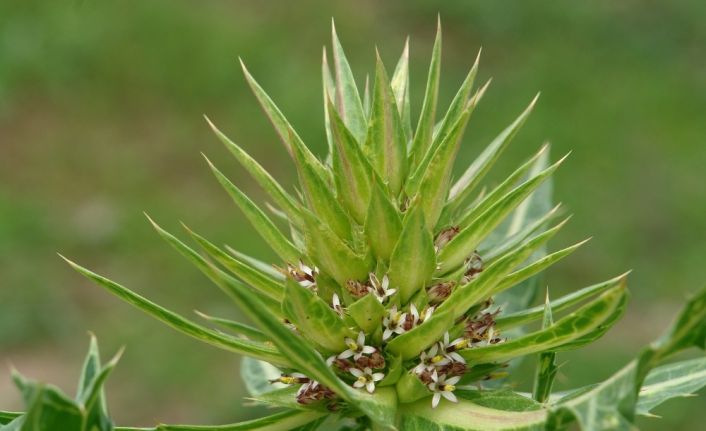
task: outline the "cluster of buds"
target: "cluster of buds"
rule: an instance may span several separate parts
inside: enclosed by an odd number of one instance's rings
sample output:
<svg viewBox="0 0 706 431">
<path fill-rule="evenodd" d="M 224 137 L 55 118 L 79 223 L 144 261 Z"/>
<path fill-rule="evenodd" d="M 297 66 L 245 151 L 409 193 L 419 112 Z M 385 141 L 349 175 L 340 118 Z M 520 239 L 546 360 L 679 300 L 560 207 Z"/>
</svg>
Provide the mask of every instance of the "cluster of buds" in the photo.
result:
<svg viewBox="0 0 706 431">
<path fill-rule="evenodd" d="M 360 298 L 370 293 L 374 295 L 382 304 L 398 290 L 394 288 L 390 288 L 390 283 L 388 275 L 384 275 L 381 281 L 374 273 L 370 273 L 369 278 L 366 282 L 362 282 L 355 280 L 350 280 L 346 283 L 346 287 L 350 294 L 355 298 Z"/>
</svg>

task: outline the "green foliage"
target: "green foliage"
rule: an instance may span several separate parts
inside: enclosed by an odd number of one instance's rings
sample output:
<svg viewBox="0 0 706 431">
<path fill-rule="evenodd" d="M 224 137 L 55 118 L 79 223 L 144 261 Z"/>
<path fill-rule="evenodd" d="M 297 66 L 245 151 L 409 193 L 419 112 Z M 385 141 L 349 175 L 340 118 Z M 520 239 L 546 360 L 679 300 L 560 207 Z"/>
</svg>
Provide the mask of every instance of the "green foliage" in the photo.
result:
<svg viewBox="0 0 706 431">
<path fill-rule="evenodd" d="M 203 255 L 153 222 L 156 232 L 222 290 L 257 327 L 205 316 L 210 322 L 229 328 L 234 336 L 201 326 L 152 302 L 117 283 L 68 261 L 76 270 L 114 294 L 174 328 L 204 342 L 250 357 L 245 366 L 257 371 L 245 374 L 256 401 L 286 410 L 255 421 L 217 427 L 159 425 L 153 430 L 266 430 L 338 428 L 339 420 L 355 421 L 361 429 L 445 430 L 498 429 L 563 429 L 574 421 L 584 430 L 630 429 L 636 413 L 646 413 L 660 402 L 701 387 L 703 370 L 691 363 L 652 375 L 643 402 L 638 395 L 648 373 L 672 354 L 693 346 L 704 348 L 706 337 L 706 291 L 690 301 L 671 329 L 608 381 L 561 396 L 551 396 L 556 354 L 595 341 L 616 323 L 627 306 L 626 277 L 622 276 L 533 308 L 528 306 L 538 283 L 538 274 L 578 248 L 583 242 L 549 253 L 545 245 L 564 225 L 566 220 L 547 228 L 552 217 L 550 179 L 566 157 L 551 165 L 547 145 L 487 194 L 472 195 L 529 115 L 537 99 L 486 147 L 455 184 L 451 174 L 470 117 L 488 85 L 471 94 L 478 66 L 477 59 L 442 120 L 437 119 L 441 54 L 441 31 L 439 25 L 417 128 L 410 127 L 407 45 L 390 81 L 381 59 L 377 58 L 372 96 L 362 98 L 336 32 L 333 28 L 333 74 L 324 55 L 323 66 L 326 135 L 331 153 L 325 162 L 318 159 L 243 64 L 246 79 L 292 158 L 299 177 L 299 194 L 290 194 L 250 156 L 211 124 L 216 135 L 279 207 L 272 210 L 289 226 L 290 237 L 257 205 L 207 159 L 215 176 L 263 239 L 280 258 L 278 275 L 248 256 L 228 254 L 202 236 L 186 229 L 204 251 Z M 37 431 L 59 426 L 70 431 L 109 425 L 99 390 L 114 362 L 100 370 L 96 359 L 88 361 L 77 402 L 17 377 L 29 409 L 24 416 L 3 415 L 4 429 Z M 468 385 L 497 377 L 493 372 L 530 354 L 541 358 L 534 398 L 508 390 L 470 391 Z M 268 374 L 279 368 L 281 376 L 273 380 L 291 387 L 269 391 L 262 388 Z M 524 326 L 543 317 L 543 326 L 533 331 Z M 568 313 L 553 320 L 554 313 Z"/>
</svg>

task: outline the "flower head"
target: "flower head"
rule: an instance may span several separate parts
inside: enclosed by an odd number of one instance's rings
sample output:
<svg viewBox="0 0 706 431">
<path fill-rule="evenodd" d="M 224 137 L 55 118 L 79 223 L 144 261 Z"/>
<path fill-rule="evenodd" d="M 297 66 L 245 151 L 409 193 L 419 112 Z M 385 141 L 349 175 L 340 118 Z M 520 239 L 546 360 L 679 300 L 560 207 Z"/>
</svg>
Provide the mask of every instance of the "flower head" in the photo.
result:
<svg viewBox="0 0 706 431">
<path fill-rule="evenodd" d="M 384 317 L 383 322 L 383 326 L 384 330 L 382 339 L 385 341 L 391 338 L 393 334 L 401 334 L 405 332 L 405 324 L 407 316 L 407 313 L 401 313 L 397 310 L 397 306 L 393 306 L 388 312 L 388 314 Z"/>
<path fill-rule="evenodd" d="M 439 344 L 435 344 L 427 351 L 425 351 L 420 354 L 420 363 L 412 370 L 418 375 L 423 373 L 426 371 L 435 371 L 437 367 L 441 367 L 450 363 L 450 359 L 439 352 Z"/>
<path fill-rule="evenodd" d="M 353 376 L 357 378 L 353 385 L 354 387 L 359 388 L 365 387 L 369 393 L 373 393 L 375 389 L 375 383 L 383 379 L 385 374 L 381 373 L 373 373 L 371 368 L 366 367 L 362 370 L 355 368 L 351 368 L 349 371 Z"/>
<path fill-rule="evenodd" d="M 349 338 L 345 338 L 345 342 L 348 348 L 348 349 L 339 354 L 338 357 L 340 359 L 346 359 L 352 356 L 355 360 L 359 359 L 362 355 L 367 354 L 371 354 L 375 352 L 376 348 L 372 346 L 365 345 L 365 335 L 363 331 L 360 331 L 356 340 Z"/>
<path fill-rule="evenodd" d="M 389 287 L 390 283 L 389 278 L 386 274 L 380 281 L 374 273 L 369 273 L 370 281 L 370 292 L 374 294 L 381 303 L 383 303 L 392 295 L 397 292 L 397 289 Z"/>
<path fill-rule="evenodd" d="M 453 392 L 456 390 L 456 385 L 462 376 L 456 376 L 447 378 L 446 375 L 440 375 L 435 371 L 431 375 L 432 382 L 428 384 L 428 388 L 434 393 L 432 399 L 432 406 L 433 408 L 437 407 L 442 396 L 452 402 L 458 402 L 457 398 Z"/>
</svg>

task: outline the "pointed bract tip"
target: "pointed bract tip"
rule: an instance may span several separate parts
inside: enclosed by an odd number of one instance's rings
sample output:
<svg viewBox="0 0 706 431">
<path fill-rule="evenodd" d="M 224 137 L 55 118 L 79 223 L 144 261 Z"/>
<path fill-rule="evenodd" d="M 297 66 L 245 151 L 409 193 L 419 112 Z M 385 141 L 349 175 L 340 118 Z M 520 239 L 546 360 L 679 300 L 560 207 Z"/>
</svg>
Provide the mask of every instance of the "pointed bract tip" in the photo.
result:
<svg viewBox="0 0 706 431">
<path fill-rule="evenodd" d="M 572 247 L 577 248 L 578 248 L 589 242 L 594 238 L 591 236 L 577 243 Z"/>
<path fill-rule="evenodd" d="M 482 47 L 480 47 L 478 51 L 477 55 L 474 62 L 474 68 L 478 68 L 477 67 L 479 63 L 482 51 Z"/>
<path fill-rule="evenodd" d="M 210 128 L 215 132 L 220 132 L 219 130 L 211 120 L 206 114 L 203 114 L 203 116 Z"/>
</svg>

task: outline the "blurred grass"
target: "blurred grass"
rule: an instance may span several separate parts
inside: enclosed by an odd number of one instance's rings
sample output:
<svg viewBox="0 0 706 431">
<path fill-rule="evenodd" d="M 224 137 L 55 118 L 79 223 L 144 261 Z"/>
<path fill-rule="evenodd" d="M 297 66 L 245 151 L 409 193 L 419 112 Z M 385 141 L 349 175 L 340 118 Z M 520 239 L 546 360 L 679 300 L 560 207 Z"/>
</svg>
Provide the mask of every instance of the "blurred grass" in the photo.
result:
<svg viewBox="0 0 706 431">
<path fill-rule="evenodd" d="M 332 15 L 359 78 L 372 68 L 375 42 L 391 70 L 406 35 L 411 34 L 413 104 L 419 107 L 437 11 L 445 25 L 442 97 L 447 102 L 482 45 L 481 77 L 495 80 L 472 122 L 458 168 L 467 162 L 541 90 L 540 105 L 495 172 L 502 175 L 546 139 L 553 143 L 555 157 L 573 149 L 571 159 L 557 175 L 556 195 L 576 215 L 558 244 L 595 234 L 592 244 L 552 271 L 548 281 L 555 295 L 631 269 L 632 303 L 624 321 L 605 339 L 578 354 L 566 354 L 560 389 L 584 384 L 609 375 L 661 331 L 688 292 L 702 286 L 706 200 L 704 169 L 706 162 L 706 3 L 694 1 L 494 2 L 475 1 L 294 2 L 154 0 L 150 1 L 0 1 L 0 361 L 12 360 L 20 370 L 67 386 L 77 372 L 89 329 L 97 333 L 107 354 L 123 344 L 129 348 L 108 389 L 117 421 L 142 426 L 158 421 L 227 422 L 256 413 L 242 408 L 242 389 L 234 356 L 198 344 L 161 326 L 79 278 L 55 257 L 56 250 L 183 313 L 196 309 L 237 316 L 225 299 L 153 234 L 140 213 L 145 210 L 175 232 L 180 219 L 209 237 L 266 259 L 271 256 L 206 170 L 198 152 L 204 151 L 255 196 L 259 191 L 212 138 L 200 115 L 206 113 L 285 183 L 293 178 L 293 171 L 244 82 L 236 60 L 239 55 L 316 151 L 324 151 L 319 64 L 322 44 L 327 42 Z M 666 419 L 640 422 L 642 429 L 698 429 L 703 398 L 670 403 L 659 411 Z M 0 405 L 18 403 L 5 368 L 0 373 Z"/>
</svg>

